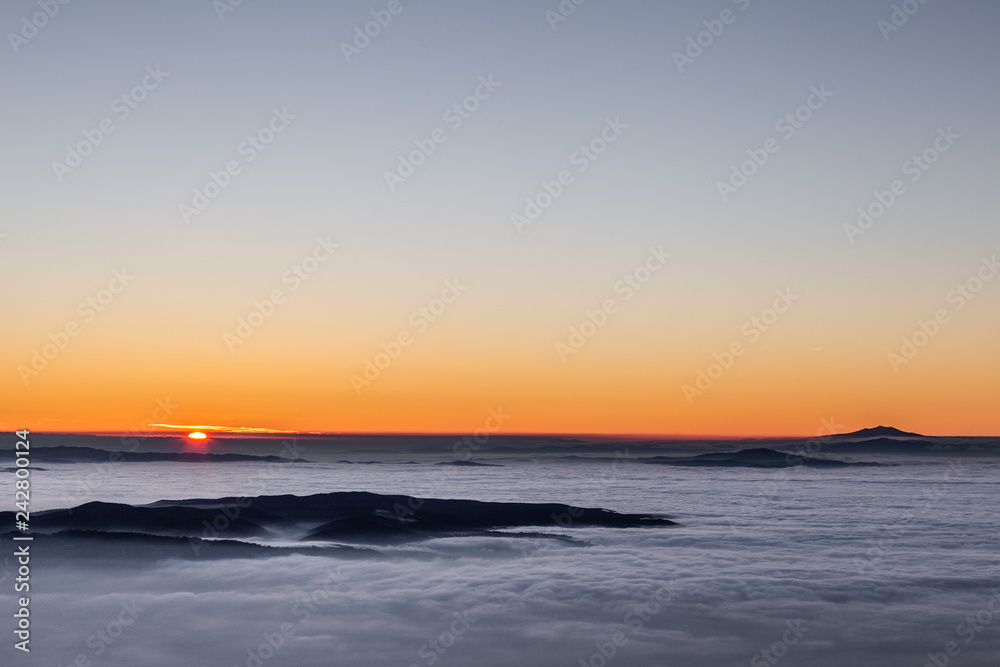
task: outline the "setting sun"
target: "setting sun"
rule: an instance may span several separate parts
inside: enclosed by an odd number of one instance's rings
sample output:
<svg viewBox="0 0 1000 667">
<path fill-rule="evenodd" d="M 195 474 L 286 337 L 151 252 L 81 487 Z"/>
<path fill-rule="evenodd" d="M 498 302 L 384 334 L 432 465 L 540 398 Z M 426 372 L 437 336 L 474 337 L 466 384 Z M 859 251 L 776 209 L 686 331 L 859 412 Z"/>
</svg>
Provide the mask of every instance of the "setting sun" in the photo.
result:
<svg viewBox="0 0 1000 667">
<path fill-rule="evenodd" d="M 207 438 L 206 434 L 202 432 L 193 432 L 188 434 L 188 438 L 196 440 L 203 440 Z"/>
</svg>

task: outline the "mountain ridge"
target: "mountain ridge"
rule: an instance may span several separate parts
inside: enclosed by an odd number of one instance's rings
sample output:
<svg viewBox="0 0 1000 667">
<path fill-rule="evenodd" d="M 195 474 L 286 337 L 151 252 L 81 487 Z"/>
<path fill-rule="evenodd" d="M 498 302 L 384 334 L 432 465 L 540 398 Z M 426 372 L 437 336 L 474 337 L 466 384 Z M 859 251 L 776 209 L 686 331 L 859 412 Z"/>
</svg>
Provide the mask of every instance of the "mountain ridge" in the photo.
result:
<svg viewBox="0 0 1000 667">
<path fill-rule="evenodd" d="M 888 437 L 923 438 L 928 436 L 917 433 L 903 431 L 894 427 L 880 425 L 875 427 L 862 429 L 852 432 L 832 435 L 833 438 L 869 438 Z"/>
</svg>

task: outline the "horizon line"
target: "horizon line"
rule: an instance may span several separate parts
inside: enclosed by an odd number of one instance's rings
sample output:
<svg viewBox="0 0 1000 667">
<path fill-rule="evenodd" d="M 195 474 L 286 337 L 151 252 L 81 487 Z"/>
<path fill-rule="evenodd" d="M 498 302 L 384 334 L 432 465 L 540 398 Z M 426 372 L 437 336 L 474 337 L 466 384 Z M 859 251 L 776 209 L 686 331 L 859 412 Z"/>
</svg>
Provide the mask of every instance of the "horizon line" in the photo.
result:
<svg viewBox="0 0 1000 667">
<path fill-rule="evenodd" d="M 803 435 L 754 435 L 708 434 L 616 433 L 560 432 L 513 432 L 489 434 L 489 438 L 516 437 L 544 437 L 570 439 L 587 438 L 597 440 L 620 439 L 629 440 L 741 440 L 826 438 L 856 432 L 856 431 L 842 433 Z M 183 430 L 201 431 L 212 437 L 223 439 L 244 438 L 272 439 L 282 437 L 329 437 L 334 438 L 357 437 L 464 437 L 473 434 L 467 431 L 351 431 L 344 432 L 330 431 L 286 431 L 271 429 L 238 430 L 240 427 L 231 427 L 225 430 L 203 429 L 192 428 Z M 33 433 L 60 435 L 83 435 L 117 437 L 186 437 L 186 433 L 168 429 L 152 431 L 120 430 L 97 431 L 91 430 L 43 430 L 34 431 L 28 430 Z M 935 435 L 912 433 L 911 437 L 940 437 L 991 438 L 1000 437 L 996 435 Z"/>
</svg>

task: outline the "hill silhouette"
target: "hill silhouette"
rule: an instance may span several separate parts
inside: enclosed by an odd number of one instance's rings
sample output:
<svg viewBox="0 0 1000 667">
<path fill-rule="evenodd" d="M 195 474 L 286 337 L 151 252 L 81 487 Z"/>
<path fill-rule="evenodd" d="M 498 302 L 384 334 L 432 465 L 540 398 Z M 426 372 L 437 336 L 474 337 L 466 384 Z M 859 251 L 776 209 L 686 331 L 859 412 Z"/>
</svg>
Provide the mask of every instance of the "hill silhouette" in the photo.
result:
<svg viewBox="0 0 1000 667">
<path fill-rule="evenodd" d="M 929 439 L 915 438 L 901 438 L 880 437 L 871 439 L 854 440 L 833 444 L 827 448 L 831 453 L 870 454 L 911 454 L 944 452 L 946 448 Z"/>
<path fill-rule="evenodd" d="M 784 468 L 802 466 L 821 468 L 880 465 L 875 463 L 851 462 L 804 456 L 763 448 L 754 448 L 731 452 L 716 452 L 687 457 L 678 457 L 660 456 L 643 459 L 643 463 L 691 467 L 737 467 L 760 468 Z"/>
<path fill-rule="evenodd" d="M 360 492 L 333 492 L 303 496 L 290 495 L 208 499 L 164 500 L 142 506 L 94 501 L 73 508 L 43 511 L 32 515 L 32 528 L 39 534 L 72 536 L 68 531 L 83 531 L 91 535 L 129 533 L 133 535 L 190 538 L 221 537 L 232 540 L 273 539 L 277 536 L 298 540 L 382 544 L 413 541 L 437 537 L 480 536 L 507 537 L 496 529 L 534 526 L 630 528 L 671 526 L 676 524 L 661 515 L 638 513 L 622 513 L 595 507 L 579 507 L 554 503 L 489 502 L 457 499 L 421 498 Z M 0 512 L 0 524 L 14 525 L 14 511 Z"/>
<path fill-rule="evenodd" d="M 248 462 L 281 463 L 290 462 L 307 463 L 306 459 L 288 459 L 272 455 L 265 456 L 230 453 L 208 453 L 184 451 L 166 452 L 149 452 L 113 451 L 81 446 L 61 446 L 32 447 L 32 460 L 50 463 L 83 463 L 116 461 L 128 463 L 137 462 L 180 462 L 203 463 Z"/>
<path fill-rule="evenodd" d="M 892 427 L 879 425 L 879 426 L 842 434 L 836 434 L 831 437 L 836 438 L 877 438 L 884 437 L 889 438 L 894 437 L 917 438 L 926 437 L 918 433 L 906 432 Z"/>
</svg>

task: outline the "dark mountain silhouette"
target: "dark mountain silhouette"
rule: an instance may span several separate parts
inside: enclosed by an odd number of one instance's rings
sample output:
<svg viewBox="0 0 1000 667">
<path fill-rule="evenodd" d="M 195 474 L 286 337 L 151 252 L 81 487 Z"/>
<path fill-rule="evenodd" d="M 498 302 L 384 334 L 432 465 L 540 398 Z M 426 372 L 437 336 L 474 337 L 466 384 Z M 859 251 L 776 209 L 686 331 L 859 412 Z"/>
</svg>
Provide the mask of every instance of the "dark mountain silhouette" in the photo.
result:
<svg viewBox="0 0 1000 667">
<path fill-rule="evenodd" d="M 437 463 L 437 465 L 463 466 L 478 467 L 504 467 L 500 464 L 494 464 L 475 461 L 467 460 L 456 460 L 454 461 L 449 461 Z"/>
<path fill-rule="evenodd" d="M 826 449 L 831 452 L 838 453 L 865 454 L 869 453 L 900 454 L 908 454 L 942 452 L 946 449 L 944 445 L 936 443 L 932 440 L 919 438 L 898 438 L 881 437 L 875 438 L 829 444 Z"/>
<path fill-rule="evenodd" d="M 43 461 L 49 463 L 83 463 L 116 461 L 121 462 L 157 462 L 161 461 L 174 462 L 213 463 L 234 462 L 309 462 L 304 459 L 293 459 L 276 456 L 263 456 L 229 453 L 218 454 L 194 452 L 143 452 L 115 451 L 79 446 L 50 446 L 46 447 L 32 447 L 31 452 L 32 461 Z"/>
<path fill-rule="evenodd" d="M 65 530 L 75 530 L 118 532 L 134 532 L 160 536 L 185 537 L 196 537 L 204 535 L 206 524 L 210 525 L 220 516 L 225 517 L 226 537 L 270 537 L 271 533 L 260 525 L 262 521 L 274 525 L 281 524 L 282 517 L 253 507 L 239 507 L 235 502 L 222 513 L 222 507 L 184 506 L 134 506 L 126 504 L 102 502 L 90 502 L 73 508 L 38 512 L 31 515 L 31 529 L 37 533 L 50 533 Z M 1 518 L 13 512 L 0 512 Z"/>
<path fill-rule="evenodd" d="M 893 427 L 883 426 L 881 425 L 876 427 L 863 429 L 854 432 L 841 434 L 836 434 L 831 437 L 836 438 L 876 438 L 880 437 L 887 438 L 894 437 L 921 438 L 926 437 L 920 434 L 902 431 Z"/>
<path fill-rule="evenodd" d="M 73 530 L 108 533 L 133 533 L 170 537 L 239 539 L 280 537 L 284 539 L 358 543 L 392 543 L 451 536 L 507 536 L 496 529 L 530 526 L 572 527 L 597 526 L 616 528 L 676 525 L 672 521 L 657 515 L 620 513 L 599 508 L 584 508 L 552 503 L 510 503 L 444 499 L 421 499 L 400 495 L 383 495 L 365 492 L 336 492 L 299 497 L 292 495 L 210 499 L 166 500 L 143 506 L 100 502 L 92 502 L 73 508 L 32 513 L 31 528 L 36 534 L 55 534 Z M 0 524 L 14 525 L 14 512 L 0 512 Z"/>
<path fill-rule="evenodd" d="M 232 539 L 209 539 L 154 535 L 141 532 L 78 530 L 65 530 L 49 534 L 33 534 L 33 544 L 44 550 L 48 562 L 78 563 L 85 558 L 89 567 L 106 568 L 117 573 L 127 566 L 143 567 L 150 562 L 165 559 L 208 560 L 242 558 L 265 558 L 295 554 L 361 559 L 380 559 L 384 557 L 379 551 L 368 547 L 340 545 L 318 545 L 268 546 Z M 10 532 L 0 535 L 0 539 L 8 540 L 23 533 Z"/>
<path fill-rule="evenodd" d="M 687 457 L 673 457 L 661 456 L 642 459 L 643 463 L 691 467 L 738 467 L 761 468 L 783 468 L 799 466 L 822 468 L 880 465 L 876 463 L 858 463 L 810 457 L 763 448 L 755 448 L 731 452 L 716 452 Z"/>
</svg>

